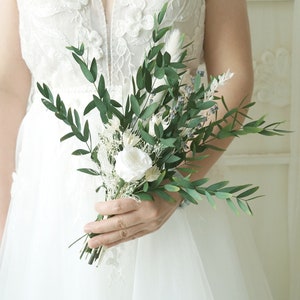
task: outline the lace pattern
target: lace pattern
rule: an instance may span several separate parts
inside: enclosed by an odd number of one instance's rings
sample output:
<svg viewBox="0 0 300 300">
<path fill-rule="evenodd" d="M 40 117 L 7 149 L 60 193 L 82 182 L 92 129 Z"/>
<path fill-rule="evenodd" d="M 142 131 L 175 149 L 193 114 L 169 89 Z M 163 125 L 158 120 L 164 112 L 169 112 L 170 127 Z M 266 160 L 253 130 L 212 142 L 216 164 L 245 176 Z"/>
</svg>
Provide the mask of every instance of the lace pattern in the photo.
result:
<svg viewBox="0 0 300 300">
<path fill-rule="evenodd" d="M 77 45 L 83 42 L 86 46 L 89 57 L 96 57 L 99 69 L 110 84 L 115 98 L 121 98 L 128 95 L 131 75 L 135 73 L 137 67 L 143 58 L 143 54 L 149 46 L 153 24 L 153 16 L 163 6 L 164 0 L 155 1 L 137 0 L 115 0 L 111 18 L 111 24 L 106 24 L 104 10 L 100 0 L 18 0 L 20 19 L 20 33 L 23 56 L 33 75 L 34 79 L 46 82 L 58 89 L 65 89 L 87 85 L 77 67 L 70 57 L 70 53 L 66 49 L 66 45 Z M 193 41 L 190 56 L 196 59 L 190 67 L 195 70 L 202 58 L 202 48 L 204 28 L 205 1 L 193 0 L 172 0 L 166 18 L 165 25 L 173 25 L 178 28 L 185 34 L 186 42 Z"/>
</svg>

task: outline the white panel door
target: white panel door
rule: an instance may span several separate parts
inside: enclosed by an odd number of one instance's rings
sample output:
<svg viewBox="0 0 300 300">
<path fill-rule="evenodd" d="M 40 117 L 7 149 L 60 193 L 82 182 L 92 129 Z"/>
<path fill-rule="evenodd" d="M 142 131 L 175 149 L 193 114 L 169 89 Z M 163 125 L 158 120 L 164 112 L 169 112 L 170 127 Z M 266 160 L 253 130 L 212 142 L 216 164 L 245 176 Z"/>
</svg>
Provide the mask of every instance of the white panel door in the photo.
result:
<svg viewBox="0 0 300 300">
<path fill-rule="evenodd" d="M 238 183 L 253 183 L 260 186 L 260 193 L 267 196 L 256 200 L 251 204 L 255 214 L 250 220 L 264 269 L 275 300 L 300 300 L 300 174 L 300 75 L 300 0 L 270 1 L 248 0 L 248 7 L 251 31 L 255 77 L 255 86 L 252 100 L 257 103 L 249 114 L 255 117 L 266 113 L 268 122 L 283 120 L 287 122 L 282 126 L 295 132 L 283 137 L 268 137 L 254 136 L 235 140 L 225 156 L 225 162 L 227 166 L 227 175 L 233 184 Z"/>
</svg>

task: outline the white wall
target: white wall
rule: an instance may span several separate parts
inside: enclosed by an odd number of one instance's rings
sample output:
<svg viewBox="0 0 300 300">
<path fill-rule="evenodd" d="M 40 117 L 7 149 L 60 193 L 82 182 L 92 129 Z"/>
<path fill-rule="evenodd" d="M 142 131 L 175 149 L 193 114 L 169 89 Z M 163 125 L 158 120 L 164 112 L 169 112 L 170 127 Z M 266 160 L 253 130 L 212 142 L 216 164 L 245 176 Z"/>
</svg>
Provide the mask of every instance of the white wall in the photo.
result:
<svg viewBox="0 0 300 300">
<path fill-rule="evenodd" d="M 300 239 L 300 201 L 299 190 L 300 178 L 299 174 L 300 168 L 300 142 L 298 128 L 300 129 L 300 6 L 300 0 L 290 1 L 270 1 L 248 0 L 248 8 L 250 21 L 255 75 L 255 85 L 253 99 L 257 103 L 250 113 L 254 117 L 266 113 L 268 122 L 280 120 L 285 120 L 284 129 L 292 129 L 294 133 L 281 137 L 273 137 L 267 138 L 258 136 L 236 139 L 224 158 L 228 168 L 228 176 L 233 183 L 253 183 L 260 186 L 260 193 L 267 196 L 256 200 L 252 205 L 255 215 L 250 221 L 262 260 L 263 265 L 275 300 L 300 300 L 300 294 Z"/>
</svg>

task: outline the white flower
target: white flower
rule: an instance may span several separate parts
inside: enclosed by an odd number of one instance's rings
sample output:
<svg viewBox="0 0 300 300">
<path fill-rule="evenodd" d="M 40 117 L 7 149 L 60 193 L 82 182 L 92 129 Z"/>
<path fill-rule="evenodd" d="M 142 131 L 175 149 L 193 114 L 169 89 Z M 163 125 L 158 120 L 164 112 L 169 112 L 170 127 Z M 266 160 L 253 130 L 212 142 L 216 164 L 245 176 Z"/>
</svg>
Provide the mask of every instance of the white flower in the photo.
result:
<svg viewBox="0 0 300 300">
<path fill-rule="evenodd" d="M 114 115 L 113 114 L 112 120 L 111 118 L 110 123 L 112 130 L 117 131 L 119 130 L 120 126 L 120 122 L 119 118 Z"/>
<path fill-rule="evenodd" d="M 224 85 L 227 80 L 229 80 L 233 77 L 234 73 L 232 73 L 228 68 L 227 72 L 222 74 L 218 76 L 218 79 L 219 85 Z"/>
<path fill-rule="evenodd" d="M 156 166 L 154 166 L 152 167 L 146 171 L 145 176 L 146 181 L 151 182 L 157 180 L 160 175 L 161 174 L 159 168 Z"/>
<path fill-rule="evenodd" d="M 229 80 L 233 77 L 234 73 L 232 73 L 228 68 L 227 72 L 221 75 L 220 75 L 216 78 L 214 78 L 210 85 L 210 89 L 205 94 L 205 101 L 213 100 L 213 98 L 219 86 L 222 86 Z"/>
<path fill-rule="evenodd" d="M 163 120 L 161 114 L 156 114 L 158 115 L 153 115 L 149 121 L 149 134 L 153 136 L 156 136 L 154 127 L 157 125 L 161 124 L 163 127 L 163 129 L 166 129 L 169 125 L 169 123 L 167 121 Z"/>
<path fill-rule="evenodd" d="M 122 151 L 117 154 L 116 159 L 115 170 L 118 176 L 126 182 L 130 182 L 140 180 L 144 176 L 146 171 L 152 166 L 152 161 L 149 155 L 137 147 L 127 146 Z"/>
<path fill-rule="evenodd" d="M 123 143 L 125 147 L 130 146 L 135 146 L 139 141 L 140 140 L 138 136 L 133 133 L 129 130 L 127 129 L 123 134 Z"/>
</svg>

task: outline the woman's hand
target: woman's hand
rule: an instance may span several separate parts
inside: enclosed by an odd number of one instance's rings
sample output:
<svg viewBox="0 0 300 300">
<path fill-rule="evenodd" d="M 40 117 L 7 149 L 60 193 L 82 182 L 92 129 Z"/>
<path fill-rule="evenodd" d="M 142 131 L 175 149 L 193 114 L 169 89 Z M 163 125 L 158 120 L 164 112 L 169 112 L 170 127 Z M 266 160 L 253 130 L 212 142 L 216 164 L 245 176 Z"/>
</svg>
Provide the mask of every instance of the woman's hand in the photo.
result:
<svg viewBox="0 0 300 300">
<path fill-rule="evenodd" d="M 118 199 L 111 201 L 96 203 L 96 211 L 101 215 L 108 215 L 113 217 L 104 220 L 88 223 L 85 227 L 85 232 L 100 234 L 88 240 L 89 247 L 94 248 L 101 246 L 110 247 L 142 236 L 155 231 L 161 227 L 169 218 L 179 205 L 181 201 L 180 198 L 173 203 L 154 197 L 154 201 L 139 201 L 129 198 Z"/>
</svg>

